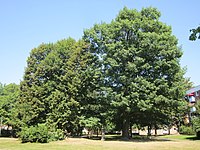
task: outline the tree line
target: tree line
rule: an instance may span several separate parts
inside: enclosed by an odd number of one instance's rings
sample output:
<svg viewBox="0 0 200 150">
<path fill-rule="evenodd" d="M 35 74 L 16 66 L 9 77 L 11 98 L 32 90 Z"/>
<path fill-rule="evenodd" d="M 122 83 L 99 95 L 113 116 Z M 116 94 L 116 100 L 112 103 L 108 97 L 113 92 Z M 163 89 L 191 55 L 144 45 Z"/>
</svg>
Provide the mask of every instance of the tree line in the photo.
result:
<svg viewBox="0 0 200 150">
<path fill-rule="evenodd" d="M 20 84 L 14 99 L 15 109 L 14 114 L 10 113 L 13 118 L 12 126 L 20 130 L 23 127 L 37 126 L 44 123 L 48 128 L 60 129 L 74 135 L 81 135 L 83 128 L 90 130 L 102 128 L 110 130 L 122 131 L 122 136 L 125 140 L 130 137 L 130 127 L 134 125 L 141 128 L 148 125 L 149 133 L 152 128 L 158 128 L 165 125 L 169 126 L 173 123 L 178 121 L 181 113 L 185 107 L 185 103 L 183 99 L 187 86 L 184 76 L 185 71 L 180 65 L 180 59 L 183 53 L 181 49 L 178 45 L 178 40 L 172 33 L 172 28 L 159 20 L 161 14 L 155 7 L 144 8 L 140 11 L 133 9 L 129 9 L 125 7 L 119 13 L 110 23 L 104 23 L 96 24 L 91 28 L 85 30 L 82 39 L 77 41 L 72 38 L 69 38 L 52 43 L 44 43 L 31 50 L 30 55 L 27 60 L 27 65 L 23 79 Z"/>
</svg>

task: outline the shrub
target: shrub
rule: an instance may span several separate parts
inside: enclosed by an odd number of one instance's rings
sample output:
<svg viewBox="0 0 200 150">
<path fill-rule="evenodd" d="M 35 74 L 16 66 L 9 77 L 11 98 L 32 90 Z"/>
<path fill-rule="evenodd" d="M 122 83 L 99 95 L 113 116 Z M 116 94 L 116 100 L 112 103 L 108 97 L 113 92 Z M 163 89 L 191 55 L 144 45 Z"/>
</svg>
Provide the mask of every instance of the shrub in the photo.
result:
<svg viewBox="0 0 200 150">
<path fill-rule="evenodd" d="M 196 135 L 199 139 L 200 137 L 200 118 L 198 117 L 196 117 L 192 119 L 193 126 L 194 128 L 195 133 L 196 131 Z"/>
<path fill-rule="evenodd" d="M 48 141 L 49 136 L 48 133 L 48 129 L 46 125 L 44 124 L 39 124 L 36 126 L 30 126 L 29 128 L 27 127 L 22 128 L 22 130 L 19 134 L 20 138 L 22 141 L 22 143 L 28 142 L 32 142 L 47 143 Z"/>
<path fill-rule="evenodd" d="M 64 132 L 60 129 L 55 129 L 49 133 L 49 141 L 53 141 L 62 140 L 64 139 Z"/>
<path fill-rule="evenodd" d="M 194 135 L 195 133 L 192 127 L 190 126 L 181 126 L 179 130 L 180 134 L 190 135 Z"/>
<path fill-rule="evenodd" d="M 59 140 L 63 140 L 64 138 L 64 134 L 62 130 L 60 129 L 54 129 L 48 130 L 48 127 L 44 124 L 39 124 L 36 126 L 30 126 L 29 128 L 27 127 L 22 128 L 21 133 L 20 131 L 19 136 L 22 141 L 22 143 L 31 142 L 47 143 L 47 142 Z"/>
</svg>

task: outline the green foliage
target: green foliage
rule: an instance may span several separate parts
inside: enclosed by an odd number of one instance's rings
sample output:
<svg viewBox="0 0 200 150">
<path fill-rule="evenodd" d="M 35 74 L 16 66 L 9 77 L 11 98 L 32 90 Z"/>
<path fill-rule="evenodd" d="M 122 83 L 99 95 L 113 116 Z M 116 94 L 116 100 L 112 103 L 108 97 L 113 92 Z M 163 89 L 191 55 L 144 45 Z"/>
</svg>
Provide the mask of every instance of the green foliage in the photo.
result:
<svg viewBox="0 0 200 150">
<path fill-rule="evenodd" d="M 4 94 L 3 93 L 3 90 L 4 86 L 1 82 L 0 85 L 0 95 Z"/>
<path fill-rule="evenodd" d="M 62 140 L 64 139 L 64 135 L 63 131 L 59 129 L 49 130 L 47 126 L 44 124 L 39 124 L 36 126 L 24 127 L 20 133 L 19 131 L 19 136 L 23 144 L 24 143 L 29 142 L 33 143 L 31 142 L 46 143 L 52 141 L 58 140 Z"/>
<path fill-rule="evenodd" d="M 180 134 L 189 135 L 194 135 L 195 133 L 192 127 L 190 126 L 186 126 L 182 125 L 181 127 L 180 125 L 179 132 Z"/>
<path fill-rule="evenodd" d="M 101 127 L 100 120 L 100 119 L 95 117 L 91 117 L 87 119 L 85 119 L 83 118 L 80 122 L 81 125 L 85 127 L 89 130 L 93 130 L 98 129 Z"/>
<path fill-rule="evenodd" d="M 19 85 L 12 83 L 13 84 L 3 85 L 0 82 L 0 116 L 2 120 L 2 124 L 9 125 L 7 126 L 12 126 L 14 128 L 18 126 L 18 122 L 16 118 L 17 113 L 16 106 L 17 108 L 16 104 L 18 100 L 19 96 Z"/>
<path fill-rule="evenodd" d="M 49 141 L 55 141 L 60 140 L 64 140 L 65 137 L 63 131 L 60 129 L 55 129 L 49 132 Z"/>
<path fill-rule="evenodd" d="M 28 59 L 23 81 L 20 84 L 20 97 L 17 103 L 17 116 L 20 126 L 37 126 L 37 124 L 45 123 L 48 127 L 52 126 L 56 129 L 66 130 L 68 133 L 75 134 L 81 133 L 81 128 L 86 127 L 92 130 L 100 126 L 113 128 L 116 127 L 123 131 L 123 136 L 128 138 L 128 132 L 131 124 L 137 124 L 141 126 L 149 126 L 168 125 L 182 109 L 184 104 L 182 101 L 186 86 L 184 76 L 184 71 L 181 67 L 179 61 L 182 55 L 181 49 L 177 46 L 178 40 L 172 34 L 171 27 L 159 21 L 161 14 L 157 9 L 151 7 L 144 8 L 140 11 L 129 9 L 125 7 L 111 23 L 96 24 L 93 28 L 84 31 L 83 40 L 76 41 L 71 38 L 65 39 L 52 44 L 42 44 L 32 50 Z"/>
<path fill-rule="evenodd" d="M 193 125 L 194 129 L 194 131 L 195 131 L 198 138 L 200 138 L 200 117 L 194 117 L 192 120 Z"/>
<path fill-rule="evenodd" d="M 27 62 L 27 67 L 25 71 L 24 79 L 20 85 L 20 98 L 18 102 L 18 116 L 21 121 L 22 126 L 25 125 L 31 126 L 36 125 L 39 123 L 47 123 L 47 125 L 53 124 L 57 129 L 66 130 L 72 134 L 76 134 L 79 130 L 79 118 L 80 114 L 89 114 L 86 112 L 82 112 L 81 106 L 86 107 L 82 105 L 88 105 L 87 101 L 96 101 L 95 92 L 90 91 L 95 90 L 97 81 L 93 77 L 94 73 L 98 79 L 97 73 L 89 67 L 91 63 L 91 66 L 93 61 L 93 56 L 87 52 L 87 44 L 81 40 L 76 42 L 73 38 L 68 38 L 68 39 L 59 41 L 54 44 L 41 44 L 39 47 L 32 50 Z M 94 107 L 89 107 L 95 110 L 97 105 L 94 105 Z M 96 112 L 97 115 L 100 112 Z M 94 104 L 96 102 L 91 102 Z"/>
<path fill-rule="evenodd" d="M 200 101 L 198 99 L 197 102 L 195 104 L 196 110 L 195 114 L 199 119 L 200 117 Z"/>
<path fill-rule="evenodd" d="M 36 125 L 39 123 L 44 123 L 46 119 L 46 115 L 49 111 L 49 104 L 46 100 L 47 94 L 48 96 L 51 91 L 43 84 L 52 76 L 44 69 L 49 67 L 47 65 L 46 68 L 43 64 L 44 59 L 46 58 L 49 53 L 53 50 L 53 44 L 41 44 L 41 45 L 31 51 L 30 55 L 27 61 L 27 67 L 25 70 L 24 79 L 20 84 L 20 96 L 17 106 L 18 104 L 18 117 L 21 122 L 22 126 L 26 125 L 30 126 L 32 125 Z"/>
<path fill-rule="evenodd" d="M 196 116 L 192 117 L 192 123 L 195 133 L 196 131 L 196 135 L 199 139 L 200 137 L 200 101 L 196 101 L 198 102 L 195 104 L 196 110 L 195 115 Z"/>
<path fill-rule="evenodd" d="M 116 119 L 114 120 L 122 130 L 122 136 L 128 137 L 128 130 L 131 123 L 141 124 L 143 126 L 152 126 L 156 124 L 169 124 L 172 120 L 173 116 L 179 111 L 182 105 L 182 98 L 184 95 L 185 90 L 184 77 L 183 79 L 184 71 L 180 65 L 179 61 L 182 55 L 181 49 L 177 46 L 178 42 L 175 36 L 172 35 L 171 27 L 159 21 L 160 13 L 156 8 L 145 8 L 140 11 L 129 9 L 125 7 L 112 22 L 108 24 L 104 23 L 94 25 L 94 27 L 84 32 L 84 37 L 85 41 L 90 42 L 90 52 L 97 56 L 102 64 L 100 67 L 103 68 L 103 86 L 108 89 L 106 95 L 113 100 L 111 100 L 112 109 L 114 109 L 113 114 Z"/>
<path fill-rule="evenodd" d="M 19 134 L 20 138 L 22 142 L 22 143 L 31 142 L 47 143 L 49 138 L 48 129 L 46 125 L 44 124 L 38 124 L 37 126 L 33 126 L 27 127 L 22 128 L 22 130 Z"/>
<path fill-rule="evenodd" d="M 196 29 L 192 29 L 190 30 L 191 34 L 189 37 L 189 40 L 194 41 L 197 39 L 200 39 L 200 27 L 199 25 Z"/>
</svg>

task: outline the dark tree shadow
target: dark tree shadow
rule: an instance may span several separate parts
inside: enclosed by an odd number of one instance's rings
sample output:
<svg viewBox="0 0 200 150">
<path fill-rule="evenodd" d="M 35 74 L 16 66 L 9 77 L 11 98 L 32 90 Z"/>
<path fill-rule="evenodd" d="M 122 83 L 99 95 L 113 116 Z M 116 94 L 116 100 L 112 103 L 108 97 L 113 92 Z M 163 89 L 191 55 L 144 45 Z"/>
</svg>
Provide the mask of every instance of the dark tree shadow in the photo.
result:
<svg viewBox="0 0 200 150">
<path fill-rule="evenodd" d="M 191 140 L 195 140 L 193 141 L 200 140 L 200 137 L 199 137 L 193 136 L 195 137 L 188 137 L 185 139 Z"/>
<path fill-rule="evenodd" d="M 132 138 L 128 139 L 124 139 L 119 135 L 115 136 L 117 135 L 107 135 L 105 139 L 105 141 L 116 141 L 131 142 L 156 142 L 154 141 L 160 142 L 158 141 L 162 142 L 173 141 L 170 139 L 166 138 L 162 138 L 159 136 L 145 136 L 141 135 L 133 136 Z M 97 137 L 94 136 L 89 138 L 87 136 L 83 136 L 81 137 L 86 139 L 93 140 L 101 140 L 101 136 Z"/>
</svg>

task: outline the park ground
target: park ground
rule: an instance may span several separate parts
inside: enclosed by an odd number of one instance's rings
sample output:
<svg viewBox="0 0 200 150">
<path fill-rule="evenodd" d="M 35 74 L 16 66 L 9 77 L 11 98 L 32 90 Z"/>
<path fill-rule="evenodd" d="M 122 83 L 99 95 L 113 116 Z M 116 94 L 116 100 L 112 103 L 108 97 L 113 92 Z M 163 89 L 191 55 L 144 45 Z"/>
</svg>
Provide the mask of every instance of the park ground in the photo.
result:
<svg viewBox="0 0 200 150">
<path fill-rule="evenodd" d="M 200 140 L 195 140 L 194 136 L 174 135 L 176 136 L 168 136 L 154 137 L 150 140 L 139 138 L 128 141 L 121 141 L 117 139 L 112 139 L 108 138 L 106 141 L 94 140 L 83 138 L 66 138 L 65 140 L 61 141 L 52 142 L 43 144 L 39 143 L 21 143 L 20 140 L 13 138 L 0 138 L 0 150 L 47 150 L 45 149 L 52 150 L 158 150 L 191 150 L 199 150 L 200 148 Z"/>
</svg>

